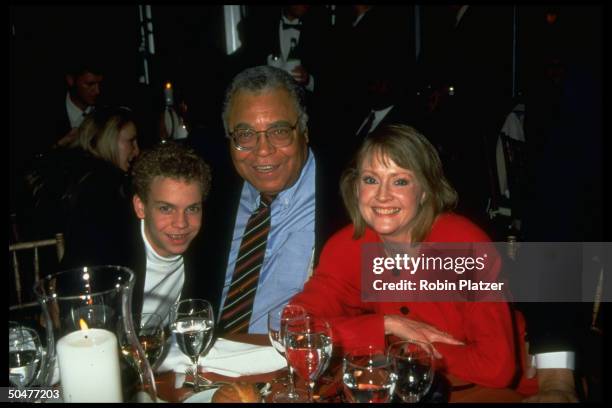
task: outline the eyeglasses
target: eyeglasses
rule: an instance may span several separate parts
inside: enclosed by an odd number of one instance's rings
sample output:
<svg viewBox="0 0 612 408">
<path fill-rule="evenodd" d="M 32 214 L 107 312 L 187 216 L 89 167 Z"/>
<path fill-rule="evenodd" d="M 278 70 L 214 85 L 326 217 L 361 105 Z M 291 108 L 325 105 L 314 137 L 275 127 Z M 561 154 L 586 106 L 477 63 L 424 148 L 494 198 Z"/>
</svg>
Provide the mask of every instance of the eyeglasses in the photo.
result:
<svg viewBox="0 0 612 408">
<path fill-rule="evenodd" d="M 237 150 L 246 151 L 253 150 L 257 145 L 260 133 L 265 133 L 268 141 L 273 146 L 278 148 L 290 145 L 293 141 L 293 132 L 297 126 L 300 118 L 298 118 L 293 126 L 282 125 L 280 126 L 275 126 L 259 132 L 249 128 L 242 128 L 229 132 L 229 136 L 233 141 L 234 146 Z"/>
</svg>

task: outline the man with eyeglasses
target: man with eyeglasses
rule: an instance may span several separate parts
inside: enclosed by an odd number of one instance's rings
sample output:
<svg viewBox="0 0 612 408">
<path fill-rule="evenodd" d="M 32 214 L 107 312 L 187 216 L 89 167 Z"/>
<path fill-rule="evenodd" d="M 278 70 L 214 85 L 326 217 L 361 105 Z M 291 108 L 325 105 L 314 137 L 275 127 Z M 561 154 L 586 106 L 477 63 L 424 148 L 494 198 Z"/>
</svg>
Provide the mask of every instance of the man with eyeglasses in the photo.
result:
<svg viewBox="0 0 612 408">
<path fill-rule="evenodd" d="M 223 333 L 267 333 L 267 311 L 286 302 L 302 288 L 312 271 L 317 243 L 328 237 L 322 230 L 332 224 L 322 221 L 328 211 L 323 204 L 324 189 L 321 185 L 320 164 L 309 147 L 308 118 L 304 104 L 303 90 L 293 78 L 283 70 L 267 66 L 259 66 L 244 70 L 235 77 L 226 92 L 223 117 L 232 162 L 242 184 L 233 194 L 226 185 L 215 199 L 219 202 L 219 195 L 224 195 L 223 202 L 217 209 L 210 209 L 211 218 L 207 234 L 211 246 L 205 249 L 211 253 L 211 285 L 217 281 L 220 299 L 211 299 L 218 308 L 218 332 Z M 214 217 L 217 210 L 232 217 Z M 224 236 L 221 224 L 225 223 L 225 229 L 232 231 Z M 224 275 L 220 282 L 215 273 Z"/>
</svg>

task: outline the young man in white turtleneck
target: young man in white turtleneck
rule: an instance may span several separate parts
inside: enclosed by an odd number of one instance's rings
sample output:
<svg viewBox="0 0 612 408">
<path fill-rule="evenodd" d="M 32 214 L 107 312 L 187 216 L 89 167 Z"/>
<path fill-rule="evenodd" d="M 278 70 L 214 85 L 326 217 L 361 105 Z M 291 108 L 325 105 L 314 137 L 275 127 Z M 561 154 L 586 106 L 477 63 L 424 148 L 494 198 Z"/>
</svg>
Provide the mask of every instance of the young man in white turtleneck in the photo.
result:
<svg viewBox="0 0 612 408">
<path fill-rule="evenodd" d="M 133 294 L 133 313 L 156 313 L 160 315 L 165 325 L 169 323 L 171 307 L 183 297 L 205 297 L 194 292 L 199 286 L 195 284 L 196 274 L 202 272 L 194 268 L 192 260 L 186 253 L 201 227 L 203 216 L 203 202 L 209 192 L 211 179 L 208 165 L 191 150 L 176 144 L 168 143 L 158 146 L 144 153 L 137 159 L 133 169 L 133 205 L 135 213 L 140 220 L 140 231 L 135 248 L 140 248 L 133 266 L 137 278 Z"/>
</svg>

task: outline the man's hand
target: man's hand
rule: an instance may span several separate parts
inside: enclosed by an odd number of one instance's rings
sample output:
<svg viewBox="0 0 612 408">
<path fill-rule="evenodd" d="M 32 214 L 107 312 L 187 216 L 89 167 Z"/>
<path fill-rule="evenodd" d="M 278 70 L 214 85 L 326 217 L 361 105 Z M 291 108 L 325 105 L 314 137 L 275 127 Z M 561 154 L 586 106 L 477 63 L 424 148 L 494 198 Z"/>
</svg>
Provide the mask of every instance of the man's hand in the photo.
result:
<svg viewBox="0 0 612 408">
<path fill-rule="evenodd" d="M 308 84 L 310 78 L 309 74 L 303 66 L 299 65 L 291 70 L 291 74 L 296 81 L 302 85 L 304 85 Z"/>
<path fill-rule="evenodd" d="M 569 369 L 557 368 L 550 368 L 548 369 L 538 369 L 537 374 L 539 389 L 537 394 L 525 399 L 524 402 L 548 403 L 549 402 L 579 402 L 575 391 L 573 371 Z"/>
<path fill-rule="evenodd" d="M 77 139 L 78 135 L 78 128 L 72 128 L 69 132 L 57 141 L 56 146 L 65 146 L 71 144 L 73 141 Z"/>
<path fill-rule="evenodd" d="M 385 315 L 384 320 L 385 334 L 391 334 L 396 336 L 403 340 L 415 340 L 430 344 L 437 342 L 455 345 L 464 345 L 464 343 L 455 339 L 450 335 L 437 329 L 433 326 L 397 315 Z M 440 358 L 443 356 L 432 346 L 434 357 Z"/>
</svg>

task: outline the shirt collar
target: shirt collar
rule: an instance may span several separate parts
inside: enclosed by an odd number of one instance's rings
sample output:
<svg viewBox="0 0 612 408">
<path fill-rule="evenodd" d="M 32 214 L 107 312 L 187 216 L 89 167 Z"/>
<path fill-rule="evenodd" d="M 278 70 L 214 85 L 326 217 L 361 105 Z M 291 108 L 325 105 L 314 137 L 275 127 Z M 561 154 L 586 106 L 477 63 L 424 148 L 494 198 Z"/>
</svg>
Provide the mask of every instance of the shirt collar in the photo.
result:
<svg viewBox="0 0 612 408">
<path fill-rule="evenodd" d="M 363 13 L 356 17 L 352 24 L 352 27 L 356 27 L 366 14 L 370 9 L 368 9 L 363 12 Z"/>
<path fill-rule="evenodd" d="M 285 23 L 286 24 L 293 25 L 297 25 L 301 23 L 301 19 L 299 18 L 297 18 L 291 21 L 283 14 L 281 14 L 281 21 Z"/>
<path fill-rule="evenodd" d="M 273 207 L 276 203 L 281 203 L 276 205 L 280 205 L 284 208 L 289 207 L 294 198 L 295 195 L 301 184 L 303 184 L 307 174 L 314 170 L 315 163 L 314 160 L 314 156 L 311 149 L 309 147 L 307 159 L 300 173 L 298 180 L 289 188 L 280 192 L 272 203 Z M 249 201 L 252 205 L 252 211 L 258 208 L 260 203 L 260 192 L 251 184 L 247 180 L 245 183 L 248 194 Z"/>
<path fill-rule="evenodd" d="M 457 27 L 463 17 L 469 6 L 470 5 L 463 5 L 461 7 L 457 13 L 456 18 L 455 27 Z"/>
<path fill-rule="evenodd" d="M 83 119 L 83 114 L 89 114 L 93 110 L 93 106 L 86 106 L 85 110 L 81 110 L 72 100 L 68 91 L 66 94 L 66 107 L 68 116 L 72 127 L 78 127 Z"/>
<path fill-rule="evenodd" d="M 71 124 L 77 121 L 83 113 L 83 112 L 79 107 L 75 105 L 73 101 L 71 100 L 69 92 L 67 92 L 66 95 L 66 107 L 68 115 L 70 119 Z"/>
<path fill-rule="evenodd" d="M 382 117 L 383 119 L 387 113 L 395 106 L 393 105 L 391 105 L 383 109 L 377 110 L 372 110 L 376 118 Z"/>
</svg>

